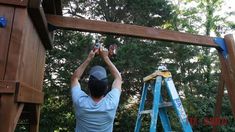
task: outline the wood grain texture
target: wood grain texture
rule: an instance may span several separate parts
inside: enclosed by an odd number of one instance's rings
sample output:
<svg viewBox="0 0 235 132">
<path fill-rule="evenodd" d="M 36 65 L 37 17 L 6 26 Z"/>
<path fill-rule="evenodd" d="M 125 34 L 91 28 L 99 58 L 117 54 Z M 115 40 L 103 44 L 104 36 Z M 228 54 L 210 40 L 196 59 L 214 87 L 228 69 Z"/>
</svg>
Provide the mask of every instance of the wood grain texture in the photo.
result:
<svg viewBox="0 0 235 132">
<path fill-rule="evenodd" d="M 213 38 L 211 37 L 206 36 L 196 35 L 185 33 L 167 30 L 158 29 L 150 27 L 136 26 L 138 25 L 123 24 L 111 22 L 98 21 L 94 20 L 79 19 L 79 18 L 66 17 L 55 15 L 46 15 L 48 23 L 55 26 L 59 28 L 73 30 L 92 32 L 102 33 L 113 34 L 129 36 L 136 37 L 140 37 L 140 38 L 156 40 L 171 41 L 178 42 L 184 44 L 197 45 L 201 46 L 214 47 L 218 48 L 218 45 L 214 43 Z"/>
<path fill-rule="evenodd" d="M 12 16 L 13 21 L 9 18 L 10 23 L 7 28 L 1 31 L 4 35 L 0 37 L 4 37 L 0 42 L 5 41 L 7 45 L 4 45 L 2 49 L 5 51 L 3 55 L 5 55 L 2 60 L 5 62 L 1 67 L 2 71 L 0 80 L 2 80 L 5 82 L 19 82 L 15 89 L 6 83 L 1 83 L 0 88 L 4 87 L 4 89 L 0 90 L 1 94 L 0 117 L 0 131 L 8 132 L 12 132 L 15 128 L 21 114 L 26 104 L 34 104 L 29 107 L 34 107 L 30 113 L 27 118 L 31 118 L 30 116 L 34 113 L 34 120 L 31 125 L 32 131 L 38 131 L 39 119 L 40 112 L 39 108 L 39 104 L 42 104 L 44 95 L 42 91 L 43 79 L 44 75 L 45 55 L 45 48 L 39 35 L 30 17 L 26 8 L 14 8 L 12 14 L 10 15 L 11 12 L 7 9 L 5 9 L 6 6 L 0 5 L 0 7 L 5 7 L 0 9 L 1 12 L 10 13 L 7 15 Z M 11 29 L 7 30 L 11 25 L 12 25 Z M 6 89 L 5 86 L 11 88 Z"/>
<path fill-rule="evenodd" d="M 221 71 L 225 84 L 225 85 L 228 91 L 228 95 L 230 102 L 230 103 L 232 110 L 233 117 L 235 118 L 235 84 L 234 80 L 233 82 L 234 78 L 232 74 L 230 74 L 230 68 L 228 62 L 219 51 L 219 57 L 221 64 L 221 69 L 222 73 Z"/>
<path fill-rule="evenodd" d="M 220 117 L 222 110 L 222 102 L 224 94 L 224 84 L 225 84 L 222 74 L 220 74 L 219 80 L 219 84 L 217 89 L 216 102 L 215 106 L 214 115 L 215 118 Z M 212 132 L 217 132 L 217 130 L 218 126 L 213 126 Z"/>
<path fill-rule="evenodd" d="M 0 80 L 0 94 L 14 94 L 17 86 L 18 86 L 17 82 L 13 81 L 8 81 Z"/>
<path fill-rule="evenodd" d="M 35 88 L 36 88 L 40 91 L 42 91 L 43 85 L 44 74 L 45 68 L 45 67 L 46 51 L 43 45 L 41 43 L 38 48 L 37 55 L 37 61 L 35 75 L 36 76 L 35 79 L 35 86 L 34 84 Z"/>
<path fill-rule="evenodd" d="M 12 26 L 14 12 L 14 8 L 6 6 L 0 5 L 0 16 L 2 16 L 6 17 L 7 21 L 7 26 L 4 28 L 0 28 L 0 80 L 3 80 L 5 72 L 7 59 L 8 49 L 10 41 L 10 37 Z"/>
<path fill-rule="evenodd" d="M 12 28 L 11 32 L 11 36 L 9 45 L 8 56 L 6 63 L 6 70 L 3 79 L 4 81 L 9 80 L 14 81 L 19 79 L 18 73 L 18 69 L 20 62 L 20 54 L 22 43 L 22 36 L 24 25 L 24 19 L 26 16 L 27 10 L 23 8 L 16 8 L 14 14 L 14 19 Z M 0 117 L 0 131 L 5 132 L 13 132 L 15 127 L 15 118 L 20 111 L 19 105 L 15 103 L 15 99 L 14 94 L 4 94 L 2 95 L 1 96 Z"/>
<path fill-rule="evenodd" d="M 16 102 L 25 103 L 41 104 L 43 103 L 44 96 L 43 92 L 40 91 L 35 89 L 36 88 L 30 87 L 30 86 L 26 84 L 21 82 L 17 90 L 16 97 Z"/>
<path fill-rule="evenodd" d="M 27 7 L 28 4 L 28 0 L 0 0 L 0 4 L 4 4 L 18 6 Z"/>
<path fill-rule="evenodd" d="M 232 34 L 227 34 L 229 35 L 225 35 L 224 39 L 228 50 L 228 59 L 227 59 L 230 69 L 230 74 L 232 74 L 234 79 L 235 79 L 235 44 L 234 39 Z M 234 81 L 235 83 L 235 80 Z"/>
<path fill-rule="evenodd" d="M 46 49 L 52 49 L 52 39 L 49 32 L 47 23 L 45 15 L 43 10 L 40 6 L 39 8 L 35 7 L 29 7 L 28 10 L 30 17 L 39 36 L 42 42 Z"/>
<path fill-rule="evenodd" d="M 23 33 L 25 26 L 25 20 L 27 16 L 27 10 L 26 10 L 22 8 L 16 8 L 15 11 L 15 15 L 13 25 L 14 25 L 12 30 L 10 43 L 9 48 L 7 63 L 6 72 L 4 78 L 4 80 L 19 80 L 19 65 L 22 63 L 20 59 L 21 57 L 23 41 Z"/>
<path fill-rule="evenodd" d="M 22 40 L 23 40 L 22 43 L 23 43 L 21 52 L 20 57 L 21 55 L 20 59 L 21 63 L 19 65 L 19 81 L 22 82 L 23 82 L 31 86 L 31 87 L 35 87 L 36 75 L 37 62 L 37 58 L 38 48 L 40 44 L 41 46 L 41 42 L 35 29 L 28 15 L 25 19 L 25 27 L 23 31 Z"/>
</svg>

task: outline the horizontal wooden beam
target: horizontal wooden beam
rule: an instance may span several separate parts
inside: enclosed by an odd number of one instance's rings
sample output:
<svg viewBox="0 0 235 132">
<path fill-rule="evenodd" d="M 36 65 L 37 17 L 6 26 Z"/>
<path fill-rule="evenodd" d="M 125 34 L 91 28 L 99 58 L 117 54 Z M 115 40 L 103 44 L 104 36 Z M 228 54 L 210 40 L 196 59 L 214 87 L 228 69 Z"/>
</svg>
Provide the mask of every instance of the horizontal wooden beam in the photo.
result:
<svg viewBox="0 0 235 132">
<path fill-rule="evenodd" d="M 10 81 L 0 80 L 0 94 L 14 94 L 15 92 L 15 90 L 18 85 L 18 83 L 16 82 Z"/>
<path fill-rule="evenodd" d="M 27 7 L 28 5 L 28 0 L 0 0 L 0 4 L 4 4 L 18 6 Z"/>
<path fill-rule="evenodd" d="M 197 45 L 202 46 L 219 48 L 219 47 L 214 41 L 212 37 L 197 35 L 179 32 L 167 30 L 164 30 L 150 27 L 136 26 L 138 25 L 123 24 L 111 22 L 107 22 L 94 20 L 89 20 L 77 18 L 58 16 L 60 15 L 46 15 L 46 16 L 48 23 L 58 28 L 73 30 L 92 32 L 102 33 L 113 34 L 128 36 L 144 38 L 144 39 L 161 40 L 166 41 L 170 41 L 193 45 Z"/>
<path fill-rule="evenodd" d="M 41 6 L 40 8 L 40 2 L 42 1 L 38 0 L 30 0 L 29 2 L 29 6 L 28 10 L 30 17 L 31 18 L 34 25 L 37 31 L 42 42 L 46 49 L 52 49 L 52 40 L 49 32 L 48 29 L 46 18 L 43 10 Z"/>
<path fill-rule="evenodd" d="M 44 97 L 44 93 L 40 91 L 35 88 L 33 88 L 21 82 L 19 86 L 16 91 L 17 91 L 16 94 L 16 102 L 26 103 L 41 104 L 43 103 Z"/>
</svg>

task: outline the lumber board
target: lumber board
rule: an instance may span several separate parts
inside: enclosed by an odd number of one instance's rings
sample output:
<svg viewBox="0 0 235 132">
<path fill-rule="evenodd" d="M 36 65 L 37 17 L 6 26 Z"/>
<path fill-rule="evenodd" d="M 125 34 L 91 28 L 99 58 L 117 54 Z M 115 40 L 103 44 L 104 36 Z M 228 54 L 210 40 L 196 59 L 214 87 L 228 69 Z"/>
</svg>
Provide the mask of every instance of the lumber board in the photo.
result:
<svg viewBox="0 0 235 132">
<path fill-rule="evenodd" d="M 34 88 L 26 84 L 21 82 L 19 86 L 16 91 L 17 91 L 16 94 L 16 102 L 25 103 L 41 104 L 43 103 L 44 96 L 44 93 L 38 90 L 35 89 L 37 88 Z"/>
<path fill-rule="evenodd" d="M 15 105 L 15 99 L 13 94 L 3 94 L 5 95 L 1 95 L 1 100 L 0 115 L 1 119 L 0 117 L 0 131 L 3 132 L 14 132 L 14 125 L 13 123 L 18 110 L 18 107 L 16 103 Z"/>
<path fill-rule="evenodd" d="M 0 80 L 4 80 L 3 79 L 5 72 L 7 59 L 8 49 L 10 41 L 10 36 L 12 27 L 14 11 L 14 8 L 12 7 L 1 5 L 0 6 L 0 16 L 2 16 L 6 17 L 7 21 L 7 26 L 4 28 L 0 28 Z"/>
<path fill-rule="evenodd" d="M 6 68 L 3 79 L 0 80 L 17 80 L 17 68 L 19 63 L 19 59 L 20 47 L 22 38 L 21 37 L 23 26 L 22 26 L 24 21 L 21 20 L 24 19 L 24 12 L 21 11 L 26 9 L 22 8 L 17 8 L 15 9 L 14 9 L 11 15 L 15 17 L 11 20 L 9 21 L 13 21 L 7 24 L 14 25 L 15 26 L 12 26 L 10 34 L 11 34 L 9 43 L 6 42 L 5 44 L 9 44 L 8 49 L 8 57 L 6 63 Z M 13 123 L 17 113 L 18 109 L 19 109 L 17 104 L 15 103 L 15 99 L 14 94 L 2 94 L 1 96 L 0 119 L 0 131 L 3 132 L 13 132 L 14 130 L 14 123 Z M 12 11 L 7 12 L 10 14 L 11 12 Z"/>
<path fill-rule="evenodd" d="M 32 115 L 30 121 L 30 132 L 38 132 L 39 130 L 39 126 L 40 112 L 40 106 L 39 105 L 35 105 L 33 106 L 34 110 L 32 113 Z"/>
<path fill-rule="evenodd" d="M 224 94 L 224 82 L 225 84 L 223 77 L 221 73 L 219 79 L 219 84 L 217 89 L 218 89 L 216 98 L 216 102 L 215 106 L 214 115 L 215 119 L 217 117 L 220 117 L 221 113 L 222 105 L 222 101 Z M 217 130 L 217 126 L 213 126 L 212 132 L 216 132 Z"/>
<path fill-rule="evenodd" d="M 232 34 L 227 34 L 229 35 L 225 35 L 224 39 L 227 47 L 228 53 L 228 59 L 227 59 L 230 69 L 230 74 L 232 74 L 234 78 L 235 79 L 235 44 L 234 39 Z M 234 79 L 234 83 L 235 81 Z"/>
<path fill-rule="evenodd" d="M 14 5 L 15 6 L 27 7 L 28 3 L 28 0 L 0 0 L 0 4 Z"/>
<path fill-rule="evenodd" d="M 33 25 L 28 15 L 28 17 L 25 18 L 25 25 L 26 25 L 23 32 L 23 42 L 21 56 L 20 60 L 21 62 L 19 66 L 19 79 L 17 79 L 21 82 L 23 82 L 33 87 L 35 87 L 35 81 L 38 81 L 34 78 L 36 78 L 36 74 L 35 74 L 37 66 L 37 54 L 39 45 L 43 45 L 42 44 L 36 30 L 35 29 Z"/>
<path fill-rule="evenodd" d="M 14 20 L 13 25 L 14 25 L 12 30 L 11 37 L 8 54 L 7 65 L 5 75 L 3 80 L 19 80 L 19 68 L 18 68 L 21 62 L 20 57 L 21 59 L 22 44 L 23 46 L 22 40 L 23 42 L 23 33 L 25 26 L 25 20 L 27 16 L 27 10 L 26 10 L 22 8 L 16 8 L 15 11 Z"/>
<path fill-rule="evenodd" d="M 39 45 L 38 51 L 36 52 L 38 52 L 37 57 L 37 62 L 36 67 L 37 65 L 35 75 L 36 76 L 35 81 L 35 88 L 39 88 L 37 89 L 41 91 L 43 87 L 43 81 L 44 77 L 45 65 L 46 54 L 45 53 L 46 51 L 44 47 L 42 46 L 44 45 Z"/>
<path fill-rule="evenodd" d="M 16 127 L 19 119 L 20 119 L 20 116 L 23 110 L 24 106 L 24 104 L 19 104 L 16 115 L 15 115 L 13 123 L 13 129 L 14 131 Z"/>
<path fill-rule="evenodd" d="M 18 85 L 18 83 L 13 81 L 10 81 L 0 80 L 0 94 L 11 94 L 15 93 L 15 90 Z"/>
<path fill-rule="evenodd" d="M 228 91 L 228 95 L 230 102 L 230 103 L 232 110 L 233 117 L 235 118 L 235 84 L 234 80 L 233 82 L 234 78 L 232 74 L 230 74 L 230 68 L 228 62 L 219 51 L 219 57 L 221 64 L 221 71 L 225 84 L 226 87 Z"/>
<path fill-rule="evenodd" d="M 38 6 L 37 7 L 37 2 L 36 4 L 32 1 L 34 0 L 31 0 L 29 1 L 34 3 L 30 4 L 29 3 L 28 13 L 29 11 L 30 18 L 31 18 L 34 25 L 42 42 L 46 49 L 52 49 L 52 40 L 49 32 L 48 29 L 46 18 L 42 7 Z"/>
<path fill-rule="evenodd" d="M 138 25 L 123 24 L 111 22 L 107 22 L 94 20 L 90 20 L 78 18 L 66 17 L 61 16 L 57 15 L 51 15 L 47 14 L 46 16 L 48 23 L 59 28 L 73 30 L 102 33 L 113 34 L 128 36 L 137 37 L 147 39 L 178 42 L 184 44 L 197 45 L 202 46 L 219 48 L 219 46 L 214 42 L 212 37 L 206 36 L 197 35 L 185 33 L 167 30 L 164 30 L 150 27 L 136 26 Z"/>
</svg>

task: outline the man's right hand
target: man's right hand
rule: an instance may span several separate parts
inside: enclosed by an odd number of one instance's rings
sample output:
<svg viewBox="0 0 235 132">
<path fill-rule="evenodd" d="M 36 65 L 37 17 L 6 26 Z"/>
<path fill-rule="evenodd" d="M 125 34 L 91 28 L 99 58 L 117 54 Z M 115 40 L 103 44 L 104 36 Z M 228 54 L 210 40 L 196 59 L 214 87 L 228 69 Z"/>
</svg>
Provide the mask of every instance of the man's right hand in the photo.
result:
<svg viewBox="0 0 235 132">
<path fill-rule="evenodd" d="M 101 48 L 100 50 L 100 54 L 103 59 L 107 58 L 109 54 L 109 53 L 108 49 L 104 48 Z"/>
</svg>

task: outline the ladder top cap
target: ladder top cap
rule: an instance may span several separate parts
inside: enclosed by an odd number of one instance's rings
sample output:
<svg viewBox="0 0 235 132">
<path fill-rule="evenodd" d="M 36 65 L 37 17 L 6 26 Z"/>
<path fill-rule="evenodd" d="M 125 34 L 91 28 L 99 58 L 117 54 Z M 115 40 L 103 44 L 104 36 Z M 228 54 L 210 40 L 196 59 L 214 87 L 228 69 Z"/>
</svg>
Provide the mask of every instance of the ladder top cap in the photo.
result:
<svg viewBox="0 0 235 132">
<path fill-rule="evenodd" d="M 167 77 L 171 77 L 171 73 L 168 71 L 162 71 L 156 70 L 156 71 L 149 75 L 143 78 L 143 81 L 146 82 L 153 79 L 157 76 L 161 76 L 167 78 Z"/>
</svg>

